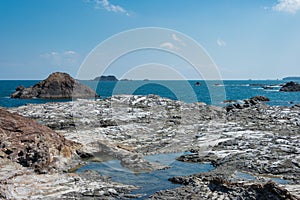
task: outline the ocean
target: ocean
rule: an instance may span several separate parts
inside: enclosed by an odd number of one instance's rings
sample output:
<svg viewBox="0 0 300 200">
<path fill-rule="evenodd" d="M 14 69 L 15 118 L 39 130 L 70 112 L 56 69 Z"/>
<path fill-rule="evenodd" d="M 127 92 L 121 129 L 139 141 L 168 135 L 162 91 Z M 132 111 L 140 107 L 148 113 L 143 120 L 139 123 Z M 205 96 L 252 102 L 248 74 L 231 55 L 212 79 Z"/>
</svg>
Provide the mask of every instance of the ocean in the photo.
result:
<svg viewBox="0 0 300 200">
<path fill-rule="evenodd" d="M 151 81 L 123 81 L 113 82 L 107 81 L 103 82 L 93 81 L 80 81 L 96 90 L 99 95 L 104 98 L 119 94 L 127 94 L 142 95 L 155 94 L 164 97 L 189 103 L 196 102 L 203 102 L 220 106 L 225 106 L 224 100 L 231 100 L 238 101 L 260 95 L 270 98 L 269 105 L 284 106 L 289 106 L 300 103 L 300 92 L 279 92 L 280 85 L 289 81 L 285 80 L 224 80 L 223 82 L 217 81 L 191 81 Z M 31 103 L 33 104 L 60 101 L 70 101 L 68 100 L 56 100 L 34 99 L 11 99 L 10 94 L 14 92 L 16 87 L 20 85 L 27 87 L 31 86 L 40 81 L 38 80 L 0 80 L 0 107 L 15 107 Z M 215 95 L 219 96 L 216 101 L 212 101 Z M 270 86 L 264 90 L 263 86 Z"/>
</svg>

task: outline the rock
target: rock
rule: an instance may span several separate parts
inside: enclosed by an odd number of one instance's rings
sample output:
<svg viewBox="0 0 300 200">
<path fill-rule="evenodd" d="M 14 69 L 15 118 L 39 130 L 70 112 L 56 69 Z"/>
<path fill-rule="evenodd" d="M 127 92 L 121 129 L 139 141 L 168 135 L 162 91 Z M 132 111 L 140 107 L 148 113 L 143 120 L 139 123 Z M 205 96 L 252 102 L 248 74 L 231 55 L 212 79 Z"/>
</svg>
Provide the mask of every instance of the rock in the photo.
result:
<svg viewBox="0 0 300 200">
<path fill-rule="evenodd" d="M 193 85 L 197 86 L 201 86 L 201 83 L 199 82 L 197 82 Z"/>
<path fill-rule="evenodd" d="M 45 199 L 53 200 L 60 199 L 64 200 L 73 199 L 80 200 L 85 199 L 126 199 L 125 196 L 131 196 L 127 193 L 137 188 L 130 185 L 125 185 L 120 183 L 112 182 L 109 177 L 103 176 L 97 172 L 89 170 L 79 173 L 61 173 L 41 174 L 37 174 L 26 168 L 17 165 L 17 163 L 12 163 L 11 161 L 0 158 L 0 199 Z"/>
<path fill-rule="evenodd" d="M 38 172 L 47 172 L 48 170 L 57 168 L 59 158 L 66 159 L 70 159 L 75 149 L 80 146 L 76 143 L 65 139 L 62 135 L 55 132 L 45 126 L 39 124 L 34 120 L 26 118 L 14 113 L 11 113 L 0 107 L 0 150 L 2 157 L 18 163 L 24 167 L 34 168 Z"/>
<path fill-rule="evenodd" d="M 179 184 L 183 184 L 184 186 L 170 190 L 160 191 L 151 196 L 150 199 L 252 199 L 293 200 L 297 200 L 297 197 L 293 195 L 288 191 L 286 189 L 282 188 L 273 182 L 260 183 L 246 182 L 239 182 L 229 181 L 217 176 L 194 175 L 190 177 L 176 177 L 169 179 L 174 183 Z"/>
<path fill-rule="evenodd" d="M 259 101 L 269 101 L 271 100 L 267 97 L 263 96 L 257 96 L 250 98 L 250 100 Z"/>
<path fill-rule="evenodd" d="M 18 86 L 16 89 L 16 91 L 22 91 L 26 88 L 23 86 Z"/>
<path fill-rule="evenodd" d="M 100 76 L 93 79 L 95 81 L 118 81 L 118 80 L 115 76 L 111 75 L 107 75 L 109 76 Z"/>
<path fill-rule="evenodd" d="M 96 92 L 87 86 L 82 84 L 76 80 L 66 73 L 57 72 L 52 74 L 46 79 L 40 82 L 29 88 L 25 88 L 22 86 L 17 87 L 15 93 L 11 94 L 11 98 L 33 98 L 54 99 L 59 99 L 82 98 L 93 98 L 97 97 Z"/>
<path fill-rule="evenodd" d="M 290 82 L 289 82 L 283 85 L 280 89 L 280 91 L 287 92 L 299 92 L 300 90 L 300 84 L 292 81 Z"/>
<path fill-rule="evenodd" d="M 235 101 L 228 101 L 224 103 L 231 103 L 225 107 L 226 111 L 229 112 L 233 110 L 237 110 L 247 108 L 251 107 L 249 106 L 254 106 L 260 103 L 261 102 L 269 101 L 271 100 L 267 97 L 263 96 L 255 96 L 251 98 L 243 100 L 242 104 Z"/>
</svg>

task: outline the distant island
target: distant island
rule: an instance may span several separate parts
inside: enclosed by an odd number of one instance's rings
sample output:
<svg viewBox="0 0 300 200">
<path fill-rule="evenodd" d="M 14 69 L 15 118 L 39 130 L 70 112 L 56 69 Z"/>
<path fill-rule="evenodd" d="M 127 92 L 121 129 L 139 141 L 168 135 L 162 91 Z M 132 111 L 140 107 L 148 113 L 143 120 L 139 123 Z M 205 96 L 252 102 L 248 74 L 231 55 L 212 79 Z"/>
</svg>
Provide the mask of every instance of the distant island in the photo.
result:
<svg viewBox="0 0 300 200">
<path fill-rule="evenodd" d="M 100 76 L 93 79 L 95 81 L 118 81 L 118 80 L 115 76 L 111 75 L 107 75 L 109 76 Z"/>
<path fill-rule="evenodd" d="M 286 77 L 281 80 L 300 80 L 300 76 L 298 77 Z"/>
</svg>

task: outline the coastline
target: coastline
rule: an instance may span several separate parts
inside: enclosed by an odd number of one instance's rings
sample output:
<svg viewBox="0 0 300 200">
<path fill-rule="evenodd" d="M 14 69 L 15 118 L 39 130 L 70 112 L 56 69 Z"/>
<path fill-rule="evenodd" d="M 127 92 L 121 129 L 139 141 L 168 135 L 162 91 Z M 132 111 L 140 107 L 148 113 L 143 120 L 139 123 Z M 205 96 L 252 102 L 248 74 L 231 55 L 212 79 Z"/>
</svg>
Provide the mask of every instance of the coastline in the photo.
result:
<svg viewBox="0 0 300 200">
<path fill-rule="evenodd" d="M 167 166 L 147 161 L 142 157 L 146 155 L 191 151 L 191 154 L 180 156 L 178 160 L 186 162 L 211 162 L 215 168 L 212 172 L 196 175 L 192 175 L 190 179 L 183 177 L 179 180 L 190 180 L 191 182 L 183 181 L 172 181 L 188 185 L 173 190 L 182 195 L 188 195 L 177 190 L 186 189 L 192 193 L 193 189 L 192 182 L 200 177 L 208 177 L 198 185 L 209 185 L 217 176 L 221 178 L 219 184 L 229 183 L 234 184 L 242 181 L 244 185 L 259 184 L 263 185 L 271 181 L 270 176 L 288 181 L 285 185 L 274 183 L 274 188 L 279 188 L 283 191 L 287 190 L 286 195 L 292 194 L 294 199 L 299 198 L 300 174 L 298 163 L 300 163 L 300 138 L 299 134 L 300 120 L 299 114 L 300 108 L 296 106 L 290 107 L 268 106 L 261 103 L 242 109 L 235 109 L 227 113 L 225 108 L 198 103 L 186 103 L 162 98 L 154 95 L 142 96 L 120 95 L 96 101 L 84 100 L 79 101 L 28 105 L 9 109 L 10 112 L 16 112 L 28 118 L 32 118 L 58 132 L 64 135 L 67 139 L 82 144 L 82 155 L 98 160 L 103 159 L 103 155 L 120 160 L 122 165 L 128 169 L 138 173 L 167 168 Z M 235 175 L 238 173 L 250 174 L 255 177 L 253 181 Z M 155 194 L 152 199 L 167 197 L 168 191 Z M 233 194 L 210 190 L 211 195 L 221 196 Z M 69 190 L 53 193 L 57 197 L 68 195 Z M 200 198 L 205 198 L 207 192 L 193 192 Z M 84 189 L 75 191 L 79 196 L 84 197 Z M 233 191 L 243 188 L 248 189 L 241 185 L 236 187 Z M 116 196 L 111 198 L 124 197 L 124 193 Z M 135 187 L 127 186 L 128 191 Z M 63 176 L 69 176 L 68 172 Z"/>
</svg>

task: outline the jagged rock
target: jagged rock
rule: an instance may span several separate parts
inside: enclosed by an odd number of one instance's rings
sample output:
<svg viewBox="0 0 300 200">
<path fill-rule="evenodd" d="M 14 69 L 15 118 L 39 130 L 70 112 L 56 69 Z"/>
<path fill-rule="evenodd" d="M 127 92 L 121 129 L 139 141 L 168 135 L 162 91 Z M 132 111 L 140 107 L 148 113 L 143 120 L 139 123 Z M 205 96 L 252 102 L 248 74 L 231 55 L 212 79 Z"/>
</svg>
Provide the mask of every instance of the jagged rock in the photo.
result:
<svg viewBox="0 0 300 200">
<path fill-rule="evenodd" d="M 54 99 L 59 99 L 82 98 L 93 98 L 97 97 L 96 92 L 87 86 L 82 84 L 76 80 L 66 73 L 57 72 L 52 74 L 46 79 L 28 88 L 25 88 L 22 86 L 17 87 L 15 93 L 11 94 L 11 98 L 33 98 Z"/>
<path fill-rule="evenodd" d="M 280 88 L 280 91 L 287 92 L 299 92 L 300 90 L 300 84 L 292 81 L 290 82 L 289 82 L 284 85 Z"/>
<path fill-rule="evenodd" d="M 44 172 L 52 168 L 56 168 L 59 158 L 65 159 L 70 159 L 75 149 L 80 146 L 76 143 L 65 139 L 62 135 L 55 132 L 45 126 L 39 124 L 34 120 L 26 118 L 14 113 L 11 113 L 0 107 L 0 157 L 8 159 L 18 163 L 24 167 L 29 167 L 33 168 L 38 172 Z"/>
</svg>

